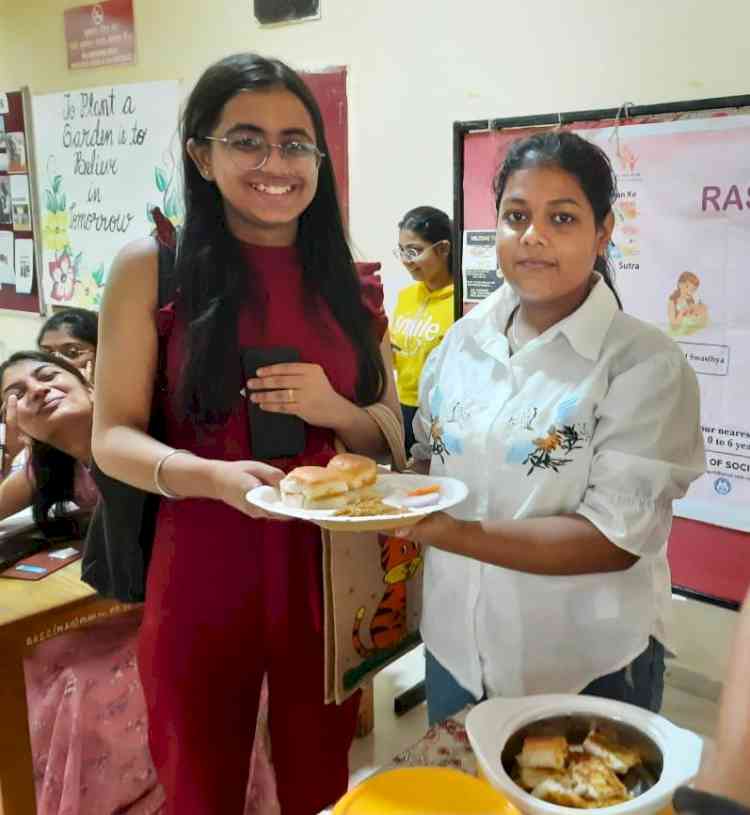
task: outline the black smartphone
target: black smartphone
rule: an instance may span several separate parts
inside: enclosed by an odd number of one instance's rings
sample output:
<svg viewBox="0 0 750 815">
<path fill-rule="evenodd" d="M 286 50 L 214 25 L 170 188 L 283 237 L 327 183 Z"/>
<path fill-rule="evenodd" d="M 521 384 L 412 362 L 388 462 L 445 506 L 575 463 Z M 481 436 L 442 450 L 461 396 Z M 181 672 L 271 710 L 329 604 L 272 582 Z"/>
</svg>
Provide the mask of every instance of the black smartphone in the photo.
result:
<svg viewBox="0 0 750 815">
<path fill-rule="evenodd" d="M 303 420 L 296 416 L 265 411 L 251 401 L 249 391 L 246 397 L 250 434 L 251 451 L 254 459 L 269 460 L 296 456 L 304 452 L 306 442 L 305 425 Z M 299 350 L 289 347 L 273 347 L 267 348 L 245 347 L 240 350 L 244 380 L 255 378 L 259 368 L 282 363 L 298 362 L 300 359 Z"/>
</svg>

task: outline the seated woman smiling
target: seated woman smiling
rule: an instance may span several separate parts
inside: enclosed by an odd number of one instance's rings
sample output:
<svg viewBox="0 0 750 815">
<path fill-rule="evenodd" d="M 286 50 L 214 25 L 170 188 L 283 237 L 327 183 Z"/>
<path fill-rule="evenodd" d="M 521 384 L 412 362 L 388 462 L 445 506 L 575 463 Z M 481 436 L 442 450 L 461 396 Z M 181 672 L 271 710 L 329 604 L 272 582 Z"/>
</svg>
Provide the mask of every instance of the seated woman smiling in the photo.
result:
<svg viewBox="0 0 750 815">
<path fill-rule="evenodd" d="M 32 505 L 35 522 L 44 532 L 64 510 L 67 504 L 74 503 L 82 509 L 92 509 L 99 496 L 88 471 L 91 458 L 91 435 L 93 412 L 92 388 L 80 370 L 62 358 L 44 352 L 24 351 L 14 354 L 0 366 L 0 394 L 4 416 L 9 428 L 20 431 L 31 439 L 31 454 L 26 467 L 13 473 L 0 483 L 0 520 Z"/>
</svg>

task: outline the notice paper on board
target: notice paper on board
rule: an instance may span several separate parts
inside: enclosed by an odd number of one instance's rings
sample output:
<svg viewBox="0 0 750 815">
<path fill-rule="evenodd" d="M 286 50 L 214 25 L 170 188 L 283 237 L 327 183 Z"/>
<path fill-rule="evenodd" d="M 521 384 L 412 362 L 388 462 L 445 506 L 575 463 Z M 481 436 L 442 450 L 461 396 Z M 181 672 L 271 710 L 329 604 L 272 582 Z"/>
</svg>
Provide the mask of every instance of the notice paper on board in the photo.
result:
<svg viewBox="0 0 750 815">
<path fill-rule="evenodd" d="M 15 244 L 15 285 L 17 293 L 22 294 L 28 294 L 32 292 L 34 262 L 33 239 L 16 239 Z"/>
<path fill-rule="evenodd" d="M 498 272 L 495 248 L 495 230 L 466 230 L 463 236 L 462 270 L 463 274 L 463 302 L 480 302 L 499 287 L 502 282 L 502 276 Z"/>
<path fill-rule="evenodd" d="M 12 231 L 2 230 L 0 233 L 0 285 L 7 284 L 14 285 L 15 281 L 14 260 L 13 250 L 14 246 L 14 236 Z"/>
</svg>

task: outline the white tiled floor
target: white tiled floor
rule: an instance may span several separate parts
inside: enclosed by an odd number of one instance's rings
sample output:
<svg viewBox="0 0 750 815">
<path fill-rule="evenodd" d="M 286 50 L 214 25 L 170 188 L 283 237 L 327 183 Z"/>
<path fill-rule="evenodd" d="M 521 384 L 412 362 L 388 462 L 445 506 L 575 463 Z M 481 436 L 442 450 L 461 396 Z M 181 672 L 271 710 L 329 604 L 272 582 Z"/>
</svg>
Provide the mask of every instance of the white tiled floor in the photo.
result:
<svg viewBox="0 0 750 815">
<path fill-rule="evenodd" d="M 365 738 L 355 740 L 350 753 L 350 785 L 356 784 L 379 767 L 387 763 L 399 752 L 420 739 L 427 729 L 426 705 L 422 704 L 401 717 L 396 717 L 393 710 L 393 699 L 401 692 L 409 688 L 424 677 L 424 659 L 420 647 L 382 671 L 375 679 L 375 727 L 373 732 Z M 693 695 L 668 684 L 667 677 L 662 714 L 678 725 L 707 736 L 713 736 L 718 707 L 716 702 Z"/>
</svg>

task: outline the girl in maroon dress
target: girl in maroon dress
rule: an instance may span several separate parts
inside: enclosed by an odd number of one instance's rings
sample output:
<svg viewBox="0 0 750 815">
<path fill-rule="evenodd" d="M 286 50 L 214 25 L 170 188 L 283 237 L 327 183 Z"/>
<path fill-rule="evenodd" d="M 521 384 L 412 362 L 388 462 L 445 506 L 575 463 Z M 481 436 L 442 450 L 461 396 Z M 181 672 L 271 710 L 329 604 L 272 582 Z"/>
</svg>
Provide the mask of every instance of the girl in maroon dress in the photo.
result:
<svg viewBox="0 0 750 815">
<path fill-rule="evenodd" d="M 325 463 L 334 453 L 335 436 L 354 452 L 377 456 L 389 449 L 377 426 L 361 406 L 383 401 L 398 415 L 380 285 L 374 275 L 355 268 L 343 228 L 319 108 L 302 80 L 284 64 L 252 55 L 236 55 L 209 67 L 189 96 L 182 123 L 186 216 L 176 264 L 176 301 L 157 315 L 157 245 L 150 240 L 126 246 L 113 265 L 102 310 L 93 451 L 102 470 L 137 487 L 181 500 L 162 501 L 148 578 L 145 611 L 139 646 L 139 666 L 148 706 L 150 748 L 167 797 L 166 813 L 184 815 L 230 815 L 242 812 L 261 681 L 265 673 L 269 682 L 269 724 L 280 806 L 285 815 L 316 813 L 345 792 L 348 780 L 347 753 L 354 731 L 358 698 L 339 706 L 325 705 L 320 535 L 316 526 L 265 517 L 245 500 L 246 491 L 262 483 L 275 485 L 292 466 Z M 243 392 L 264 410 L 291 414 L 305 421 L 306 447 L 298 457 L 269 463 L 255 460 Z M 262 369 L 246 382 L 241 376 L 240 347 L 296 347 L 302 361 Z M 148 434 L 159 333 L 166 334 L 166 389 L 160 405 L 167 433 L 159 442 Z"/>
</svg>

